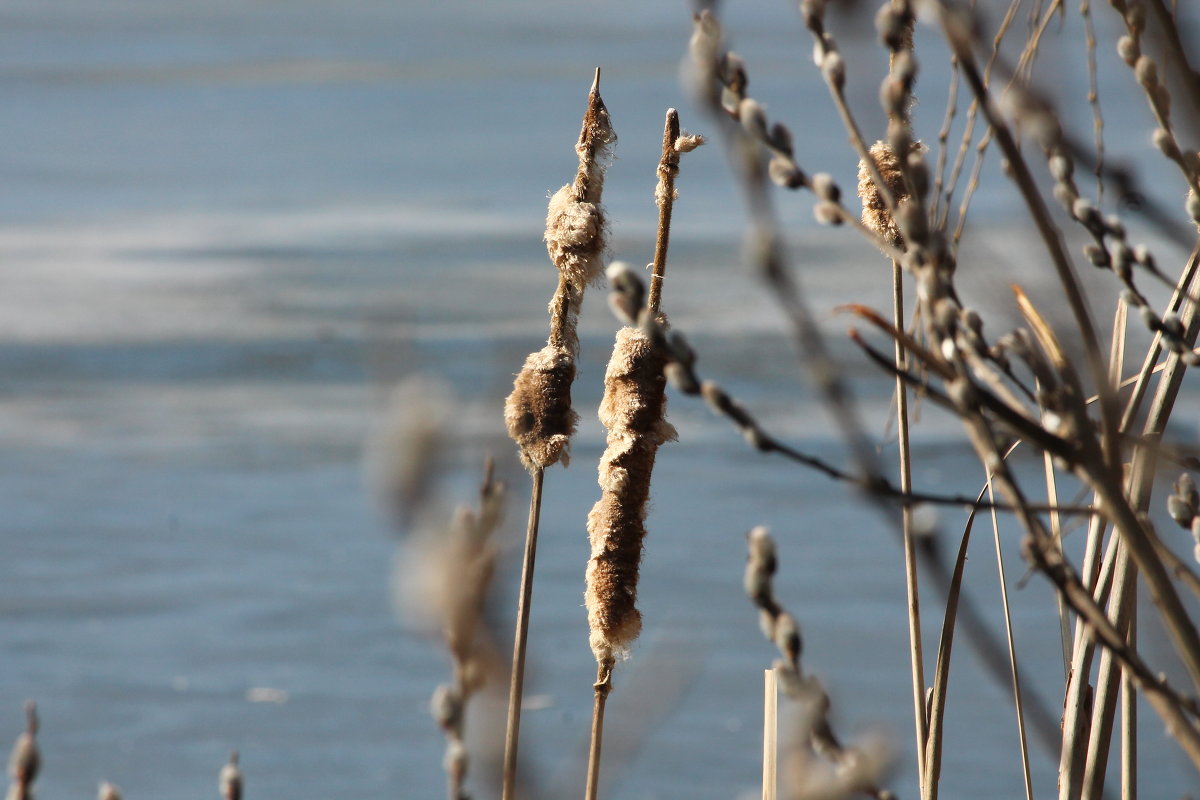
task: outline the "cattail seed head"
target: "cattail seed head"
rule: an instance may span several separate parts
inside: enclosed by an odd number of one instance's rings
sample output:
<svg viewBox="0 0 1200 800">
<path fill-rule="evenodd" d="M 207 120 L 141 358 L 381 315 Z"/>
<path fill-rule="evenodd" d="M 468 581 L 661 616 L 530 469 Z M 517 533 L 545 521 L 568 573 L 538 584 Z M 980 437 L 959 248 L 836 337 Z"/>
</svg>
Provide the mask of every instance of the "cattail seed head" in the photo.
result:
<svg viewBox="0 0 1200 800">
<path fill-rule="evenodd" d="M 530 354 L 514 382 L 514 389 L 506 401 L 504 415 L 508 434 L 519 447 L 522 462 L 528 470 L 543 469 L 561 460 L 567 465 L 569 440 L 577 425 L 578 416 L 572 408 L 570 391 L 576 372 L 574 356 L 565 348 L 547 344 L 542 350 Z"/>
<path fill-rule="evenodd" d="M 102 781 L 99 785 L 98 790 L 98 800 L 123 800 L 119 788 L 106 781 Z"/>
<path fill-rule="evenodd" d="M 600 204 L 575 200 L 575 186 L 567 183 L 551 197 L 548 207 L 545 237 L 549 258 L 578 290 L 594 282 L 602 270 L 602 261 L 605 248 L 606 220 Z"/>
<path fill-rule="evenodd" d="M 600 460 L 599 481 L 603 494 L 588 516 L 591 556 L 586 573 L 585 603 L 588 614 L 591 647 L 598 662 L 604 663 L 626 653 L 641 629 L 641 618 L 636 606 L 637 587 L 650 479 L 658 446 L 676 437 L 674 429 L 664 420 L 665 400 L 664 357 L 640 328 L 625 327 L 618 332 L 612 357 L 605 374 L 605 391 L 598 415 L 607 430 L 607 447 Z"/>
<path fill-rule="evenodd" d="M 887 203 L 873 180 L 870 168 L 864 162 L 859 164 L 858 177 L 858 194 L 862 204 L 862 222 L 894 247 L 900 247 L 903 241 L 899 227 L 889 211 Z M 908 195 L 899 162 L 892 147 L 885 142 L 877 141 L 868 151 L 881 176 L 887 189 L 895 202 Z"/>
<path fill-rule="evenodd" d="M 600 204 L 604 180 L 612 148 L 617 138 L 608 113 L 598 90 L 599 73 L 597 69 L 576 147 L 579 163 L 574 182 L 563 187 L 552 196 L 548 208 L 545 239 L 549 256 L 560 272 L 580 292 L 600 276 L 606 244 L 606 219 Z"/>
</svg>

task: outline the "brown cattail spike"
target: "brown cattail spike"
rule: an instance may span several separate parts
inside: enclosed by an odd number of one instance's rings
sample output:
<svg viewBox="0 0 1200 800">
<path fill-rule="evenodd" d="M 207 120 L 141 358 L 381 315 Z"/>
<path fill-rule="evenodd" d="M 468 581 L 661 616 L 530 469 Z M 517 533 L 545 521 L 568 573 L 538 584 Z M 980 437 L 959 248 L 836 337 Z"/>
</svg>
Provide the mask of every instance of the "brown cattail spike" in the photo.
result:
<svg viewBox="0 0 1200 800">
<path fill-rule="evenodd" d="M 576 150 L 580 161 L 574 182 L 563 187 L 550 199 L 545 238 L 549 255 L 559 271 L 559 282 L 550 304 L 551 326 L 547 347 L 530 355 L 514 382 L 514 390 L 505 403 L 505 417 L 508 434 L 520 448 L 522 463 L 532 472 L 568 460 L 568 444 L 578 419 L 572 408 L 570 391 L 575 375 L 575 360 L 578 350 L 577 319 L 586 286 L 602 273 L 605 248 L 605 220 L 600 201 L 609 150 L 617 139 L 598 89 L 599 73 L 597 69 Z"/>
<path fill-rule="evenodd" d="M 873 179 L 868 164 L 860 162 L 858 172 L 858 192 L 862 205 L 862 222 L 893 247 L 901 247 L 903 243 L 901 232 L 888 208 L 886 200 Z M 878 140 L 869 150 L 869 154 L 880 174 L 888 192 L 897 204 L 909 197 L 899 161 L 890 145 Z"/>
<path fill-rule="evenodd" d="M 617 141 L 609 116 L 598 89 L 599 73 L 597 69 L 576 149 L 580 162 L 574 182 L 564 186 L 550 198 L 545 238 L 549 255 L 562 274 L 579 291 L 599 277 L 603 267 L 602 261 L 606 245 L 606 220 L 600 201 L 611 147 Z"/>
<path fill-rule="evenodd" d="M 587 517 L 592 551 L 586 574 L 585 604 L 588 611 L 591 648 L 601 664 L 625 653 L 640 631 L 641 621 L 635 602 L 650 478 L 658 446 L 676 436 L 674 429 L 663 419 L 665 401 L 664 359 L 641 329 L 626 327 L 618 332 L 615 347 L 605 375 L 605 394 L 598 415 L 608 431 L 607 447 L 601 459 L 598 476 L 603 495 Z"/>
<path fill-rule="evenodd" d="M 578 414 L 572 409 L 570 389 L 576 372 L 573 356 L 565 348 L 549 345 L 530 355 L 514 381 L 514 388 L 505 405 L 505 420 L 509 436 L 519 445 L 522 462 L 530 470 L 548 467 L 561 459 L 565 465 L 569 459 L 567 448 L 578 421 Z"/>
</svg>

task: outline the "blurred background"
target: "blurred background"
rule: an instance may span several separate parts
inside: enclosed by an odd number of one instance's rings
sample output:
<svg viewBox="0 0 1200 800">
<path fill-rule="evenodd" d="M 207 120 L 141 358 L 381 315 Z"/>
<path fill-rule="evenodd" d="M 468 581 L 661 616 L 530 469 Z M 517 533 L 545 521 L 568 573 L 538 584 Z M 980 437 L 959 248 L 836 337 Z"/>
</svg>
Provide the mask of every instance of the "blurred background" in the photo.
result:
<svg viewBox="0 0 1200 800">
<path fill-rule="evenodd" d="M 496 618 L 510 626 L 528 483 L 502 430 L 501 405 L 526 354 L 542 345 L 555 275 L 541 241 L 547 195 L 572 178 L 580 119 L 594 67 L 620 140 L 606 186 L 614 256 L 643 265 L 653 253 L 655 171 L 665 110 L 675 106 L 692 132 L 717 132 L 689 100 L 679 77 L 693 12 L 685 2 L 383 2 L 379 0 L 5 0 L 0 7 L 0 737 L 16 737 L 27 697 L 42 709 L 43 797 L 86 796 L 103 777 L 134 799 L 216 797 L 216 770 L 238 748 L 251 797 L 433 797 L 443 793 L 442 735 L 428 715 L 428 697 L 451 669 L 439 641 L 395 609 L 392 583 L 406 538 L 367 490 L 362 448 L 393 420 L 392 386 L 415 373 L 434 376 L 456 396 L 452 441 L 439 460 L 436 503 L 472 502 L 484 453 L 494 453 L 511 492 Z M 603 782 L 612 798 L 731 798 L 754 793 L 760 771 L 761 671 L 774 657 L 741 590 L 745 530 L 769 523 L 781 545 L 780 597 L 804 629 L 806 666 L 827 682 L 841 731 L 885 731 L 896 750 L 895 790 L 915 794 L 901 552 L 892 534 L 853 494 L 815 474 L 756 454 L 692 398 L 671 396 L 670 417 L 681 437 L 658 456 L 641 594 L 645 634 L 614 680 Z M 839 462 L 843 451 L 805 383 L 772 300 L 739 266 L 744 213 L 718 140 L 684 158 L 664 307 L 695 344 L 703 373 L 722 382 L 779 435 Z M 552 797 L 578 792 L 594 674 L 582 606 L 586 513 L 598 496 L 594 468 L 604 437 L 594 414 L 615 325 L 597 290 L 585 311 L 576 406 L 583 416 L 571 468 L 548 473 L 521 746 L 528 776 Z M 801 164 L 852 187 L 857 164 L 810 58 L 810 38 L 789 3 L 738 1 L 722 6 L 731 43 L 748 59 L 751 92 L 794 131 Z M 845 323 L 827 312 L 840 302 L 891 303 L 887 263 L 848 232 L 817 227 L 806 196 L 780 197 L 797 270 L 859 392 L 866 419 L 891 464 L 890 385 L 840 342 Z M 947 796 L 1014 797 L 1022 790 L 1010 704 L 962 645 L 952 683 L 943 786 Z M 1012 191 L 999 182 L 975 198 L 960 268 L 962 287 L 998 324 L 1015 318 L 1006 284 L 1056 291 Z M 1112 57 L 1116 19 L 1097 7 L 1101 97 L 1115 102 L 1106 127 L 1113 156 L 1140 163 L 1152 124 L 1123 64 Z M 918 488 L 975 493 L 982 476 L 955 423 L 926 408 L 914 433 Z M 871 139 L 883 131 L 876 90 L 887 58 L 873 40 L 873 4 L 854 3 L 830 18 L 848 61 L 853 102 Z M 1079 138 L 1091 140 L 1084 51 L 1073 9 L 1037 65 Z M 1058 685 L 1062 671 L 1052 597 L 1036 577 L 1013 596 L 1031 682 Z M 1177 794 L 1195 779 L 1150 712 L 1143 717 L 1143 786 L 1151 797 Z M 945 50 L 928 28 L 919 32 L 918 129 L 931 139 L 941 123 L 947 89 Z M 999 621 L 994 554 L 982 533 L 967 578 L 990 620 Z M 499 738 L 498 700 L 481 697 L 469 725 L 475 742 Z M 1015 527 L 1002 527 L 1012 590 L 1022 576 Z M 1176 414 L 1192 443 L 1197 406 L 1194 384 Z M 965 516 L 946 510 L 937 521 L 953 547 Z M 1055 765 L 1036 755 L 1036 785 L 1052 791 Z M 1180 180 L 1150 161 L 1141 165 L 1149 184 Z M 1171 659 L 1147 629 L 1147 652 L 1167 670 Z M 1163 244 L 1158 261 L 1171 272 L 1183 255 Z M 1100 314 L 1108 319 L 1113 288 L 1101 279 Z M 936 637 L 941 612 L 930 612 L 926 635 Z M 492 796 L 479 762 L 477 795 Z"/>
</svg>

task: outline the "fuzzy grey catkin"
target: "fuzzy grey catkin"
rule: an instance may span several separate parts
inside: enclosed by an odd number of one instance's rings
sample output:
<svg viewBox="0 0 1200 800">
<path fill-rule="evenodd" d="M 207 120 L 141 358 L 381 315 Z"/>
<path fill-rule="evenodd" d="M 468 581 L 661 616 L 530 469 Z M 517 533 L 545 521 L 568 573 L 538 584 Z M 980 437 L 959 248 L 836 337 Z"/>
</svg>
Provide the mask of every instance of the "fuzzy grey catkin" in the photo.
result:
<svg viewBox="0 0 1200 800">
<path fill-rule="evenodd" d="M 545 239 L 548 253 L 559 272 L 558 286 L 550 303 L 551 327 L 547 347 L 530 355 L 514 381 L 514 389 L 506 400 L 504 417 L 509 436 L 518 446 L 523 464 L 530 472 L 569 460 L 568 445 L 579 418 L 573 410 L 570 391 L 576 372 L 575 361 L 578 351 L 576 323 L 586 286 L 596 280 L 603 270 L 603 258 L 606 251 L 606 221 L 600 201 L 611 148 L 617 139 L 599 91 L 597 70 L 576 148 L 579 164 L 575 180 L 555 193 L 549 201 Z"/>
<path fill-rule="evenodd" d="M 599 481 L 603 494 L 588 516 L 591 556 L 586 573 L 585 603 L 588 614 L 591 647 L 599 662 L 609 662 L 626 652 L 641 630 L 641 618 L 636 606 L 637 585 L 651 472 L 659 445 L 676 437 L 675 429 L 664 420 L 665 398 L 664 358 L 639 328 L 625 327 L 618 332 L 612 358 L 606 371 L 604 396 L 598 415 L 608 431 L 606 448 L 600 460 Z"/>
</svg>

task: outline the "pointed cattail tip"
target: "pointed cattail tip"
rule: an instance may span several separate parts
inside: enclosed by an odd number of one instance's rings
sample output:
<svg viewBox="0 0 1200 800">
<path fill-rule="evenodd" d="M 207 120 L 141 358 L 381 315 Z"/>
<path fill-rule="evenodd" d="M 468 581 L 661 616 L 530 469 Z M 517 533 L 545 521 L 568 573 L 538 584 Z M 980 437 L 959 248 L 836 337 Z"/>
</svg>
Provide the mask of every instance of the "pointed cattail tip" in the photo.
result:
<svg viewBox="0 0 1200 800">
<path fill-rule="evenodd" d="M 599 92 L 599 84 L 601 68 L 597 66 L 594 72 L 594 79 L 590 89 L 590 93 L 595 94 Z"/>
</svg>

